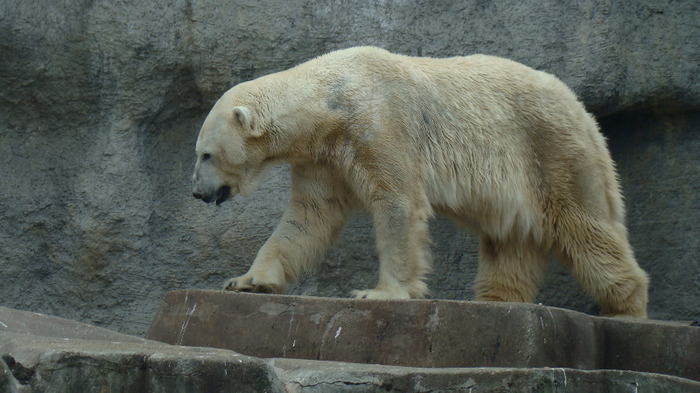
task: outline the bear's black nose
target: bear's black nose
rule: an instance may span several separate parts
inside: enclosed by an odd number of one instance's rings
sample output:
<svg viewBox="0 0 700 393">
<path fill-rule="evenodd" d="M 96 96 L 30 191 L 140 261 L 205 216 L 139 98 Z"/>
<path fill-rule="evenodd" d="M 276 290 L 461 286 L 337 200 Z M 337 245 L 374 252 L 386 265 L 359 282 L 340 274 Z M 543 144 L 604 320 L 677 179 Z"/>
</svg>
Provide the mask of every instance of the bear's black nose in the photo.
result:
<svg viewBox="0 0 700 393">
<path fill-rule="evenodd" d="M 202 194 L 195 192 L 193 192 L 193 197 L 197 199 L 202 199 Z"/>
</svg>

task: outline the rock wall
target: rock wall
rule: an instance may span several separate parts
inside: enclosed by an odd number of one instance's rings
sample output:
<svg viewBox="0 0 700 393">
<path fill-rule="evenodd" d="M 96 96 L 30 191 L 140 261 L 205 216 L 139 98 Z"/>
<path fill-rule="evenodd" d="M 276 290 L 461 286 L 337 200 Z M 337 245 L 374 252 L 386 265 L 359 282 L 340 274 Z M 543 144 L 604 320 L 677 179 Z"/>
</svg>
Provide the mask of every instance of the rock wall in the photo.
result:
<svg viewBox="0 0 700 393">
<path fill-rule="evenodd" d="M 290 192 L 287 168 L 273 171 L 257 193 L 245 201 L 239 198 L 218 207 L 205 205 L 190 196 L 190 175 L 194 160 L 193 146 L 202 120 L 220 94 L 238 82 L 283 69 L 333 49 L 368 43 L 410 55 L 447 56 L 480 52 L 504 56 L 553 73 L 570 85 L 600 120 L 618 164 L 628 206 L 629 230 L 639 263 L 651 274 L 650 317 L 700 320 L 700 286 L 694 281 L 700 272 L 700 218 L 698 197 L 700 185 L 700 80 L 700 12 L 697 2 L 512 1 L 500 2 L 274 1 L 157 0 L 141 4 L 109 1 L 4 1 L 0 7 L 0 250 L 0 304 L 79 320 L 134 334 L 143 334 L 165 291 L 186 288 L 219 288 L 226 278 L 245 271 L 281 216 Z M 351 289 L 374 286 L 377 268 L 371 226 L 364 216 L 350 221 L 341 241 L 325 258 L 314 275 L 304 277 L 292 293 L 344 297 Z M 470 299 L 477 258 L 475 239 L 441 218 L 432 224 L 436 268 L 430 283 L 435 298 Z M 554 262 L 539 300 L 545 304 L 596 313 L 594 305 L 579 291 L 565 270 Z"/>
</svg>

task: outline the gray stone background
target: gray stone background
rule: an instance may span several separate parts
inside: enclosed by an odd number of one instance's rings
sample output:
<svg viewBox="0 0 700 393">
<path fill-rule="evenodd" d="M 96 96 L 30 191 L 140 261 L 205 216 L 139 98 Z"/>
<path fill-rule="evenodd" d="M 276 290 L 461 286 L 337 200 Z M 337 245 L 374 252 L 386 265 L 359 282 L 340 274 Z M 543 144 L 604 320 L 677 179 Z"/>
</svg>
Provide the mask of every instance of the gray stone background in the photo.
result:
<svg viewBox="0 0 700 393">
<path fill-rule="evenodd" d="M 190 196 L 190 176 L 194 161 L 194 144 L 200 124 L 219 95 L 236 83 L 284 69 L 331 50 L 367 43 L 409 55 L 446 56 L 485 53 L 507 57 L 555 74 L 572 87 L 599 120 L 618 166 L 627 203 L 630 238 L 640 264 L 651 276 L 649 314 L 655 319 L 700 320 L 700 6 L 697 1 L 353 1 L 219 1 L 201 0 L 107 1 L 4 0 L 0 5 L 0 305 L 74 319 L 131 334 L 143 334 L 166 290 L 220 287 L 226 278 L 243 273 L 280 218 L 289 196 L 288 169 L 275 169 L 253 196 L 214 207 L 197 201 Z M 351 289 L 374 286 L 377 268 L 372 229 L 366 217 L 358 216 L 349 223 L 342 239 L 312 275 L 304 276 L 291 293 L 324 296 L 346 296 Z M 476 240 L 440 217 L 433 222 L 435 270 L 429 283 L 435 298 L 471 299 L 477 258 Z M 594 313 L 596 308 L 555 261 L 538 298 L 543 304 Z"/>
</svg>

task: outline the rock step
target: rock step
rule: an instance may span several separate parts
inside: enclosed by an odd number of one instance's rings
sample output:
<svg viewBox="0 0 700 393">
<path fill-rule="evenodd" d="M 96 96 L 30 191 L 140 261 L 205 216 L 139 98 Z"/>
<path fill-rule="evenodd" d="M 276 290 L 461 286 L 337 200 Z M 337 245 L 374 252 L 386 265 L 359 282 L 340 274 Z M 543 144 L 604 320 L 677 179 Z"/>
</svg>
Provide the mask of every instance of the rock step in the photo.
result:
<svg viewBox="0 0 700 393">
<path fill-rule="evenodd" d="M 614 370 L 583 370 L 567 368 L 499 368 L 487 367 L 465 368 L 421 368 L 296 359 L 263 359 L 247 356 L 225 349 L 178 346 L 127 335 L 65 319 L 0 307 L 0 393 L 67 392 L 170 392 L 174 393 L 217 392 L 329 393 L 340 392 L 542 392 L 546 391 L 588 393 L 627 391 L 654 392 L 700 392 L 700 382 L 661 374 Z M 198 307 L 190 309 L 190 322 L 195 318 Z M 193 325 L 187 324 L 183 332 L 183 339 Z"/>
<path fill-rule="evenodd" d="M 532 304 L 432 300 L 386 301 L 251 294 L 200 290 L 186 290 L 167 293 L 147 333 L 147 338 L 171 344 L 229 349 L 246 355 L 264 358 L 290 358 L 399 366 L 448 368 L 463 367 L 564 368 L 586 370 L 612 369 L 657 373 L 700 380 L 700 328 L 679 323 L 649 320 L 628 320 L 590 316 L 578 312 Z"/>
</svg>

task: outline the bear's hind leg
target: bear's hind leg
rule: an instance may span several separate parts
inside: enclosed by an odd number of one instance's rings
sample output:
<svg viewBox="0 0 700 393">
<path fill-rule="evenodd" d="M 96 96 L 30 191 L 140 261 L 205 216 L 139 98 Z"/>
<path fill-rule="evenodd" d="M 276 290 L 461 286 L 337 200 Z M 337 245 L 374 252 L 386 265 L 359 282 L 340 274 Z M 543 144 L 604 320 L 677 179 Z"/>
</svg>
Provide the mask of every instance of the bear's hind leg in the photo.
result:
<svg viewBox="0 0 700 393">
<path fill-rule="evenodd" d="M 588 220 L 568 217 L 569 222 L 560 220 L 557 252 L 560 259 L 569 265 L 582 288 L 601 306 L 601 316 L 620 316 L 646 318 L 648 278 L 636 261 L 628 241 L 624 225 L 617 222 L 603 222 L 592 218 Z"/>
<path fill-rule="evenodd" d="M 475 284 L 476 300 L 489 301 L 534 302 L 541 282 L 547 267 L 547 253 L 532 242 L 526 241 L 496 241 L 486 236 L 482 236 L 480 243 L 480 256 L 479 267 Z"/>
</svg>

